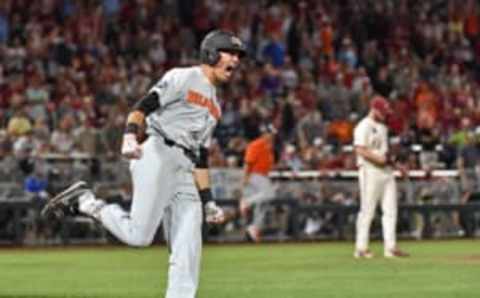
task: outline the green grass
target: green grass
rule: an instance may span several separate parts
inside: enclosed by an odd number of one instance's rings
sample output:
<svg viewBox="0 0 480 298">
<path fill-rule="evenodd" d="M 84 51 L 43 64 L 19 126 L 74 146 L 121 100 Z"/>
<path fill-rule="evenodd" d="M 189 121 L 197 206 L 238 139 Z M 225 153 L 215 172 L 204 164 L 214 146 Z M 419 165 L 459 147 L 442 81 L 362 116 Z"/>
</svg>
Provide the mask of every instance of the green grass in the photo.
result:
<svg viewBox="0 0 480 298">
<path fill-rule="evenodd" d="M 444 298 L 448 297 L 467 298 L 479 297 L 480 289 L 480 246 L 478 241 L 403 242 L 401 246 L 413 254 L 411 258 L 387 260 L 380 256 L 372 260 L 353 260 L 352 255 L 352 243 L 334 243 L 326 242 L 307 244 L 242 245 L 208 246 L 204 250 L 201 280 L 198 298 L 231 298 L 235 297 L 256 298 L 304 298 L 323 297 L 414 298 L 427 297 Z M 120 247 L 108 248 L 65 248 L 0 250 L 0 297 L 57 297 L 126 298 L 163 297 L 166 282 L 167 252 L 164 247 L 155 247 L 143 250 Z M 377 243 L 372 247 L 378 256 L 381 252 L 381 245 Z"/>
</svg>

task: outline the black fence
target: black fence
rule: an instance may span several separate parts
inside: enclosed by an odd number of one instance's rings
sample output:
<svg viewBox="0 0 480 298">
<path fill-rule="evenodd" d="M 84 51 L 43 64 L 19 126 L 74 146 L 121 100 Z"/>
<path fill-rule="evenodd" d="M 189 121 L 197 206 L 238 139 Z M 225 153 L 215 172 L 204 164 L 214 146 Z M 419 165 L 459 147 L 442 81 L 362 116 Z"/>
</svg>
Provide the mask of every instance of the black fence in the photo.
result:
<svg viewBox="0 0 480 298">
<path fill-rule="evenodd" d="M 356 216 L 359 209 L 358 205 L 323 204 L 303 204 L 297 199 L 281 199 L 266 203 L 268 210 L 264 227 L 265 239 L 274 241 L 295 240 L 317 240 L 321 239 L 336 240 L 350 240 L 354 238 Z M 464 205 L 456 204 L 430 204 L 403 204 L 399 205 L 397 229 L 399 238 L 414 239 L 422 239 L 456 237 L 480 237 L 480 204 L 474 203 Z M 209 240 L 216 241 L 243 240 L 245 223 L 238 216 L 230 222 L 218 229 L 214 235 L 209 235 Z M 372 238 L 381 238 L 381 212 L 379 209 L 372 225 Z M 232 210 L 236 209 L 236 202 L 231 200 L 221 200 L 220 204 Z M 313 229 L 308 227 L 311 222 L 317 223 Z M 233 228 L 228 228 L 228 225 L 233 225 Z"/>
<path fill-rule="evenodd" d="M 118 243 L 103 228 L 90 218 L 84 217 L 67 217 L 61 220 L 41 218 L 40 213 L 44 201 L 34 200 L 0 202 L 0 210 L 2 214 L 0 224 L 0 243 L 7 245 L 61 245 L 83 243 L 101 244 L 110 243 Z M 355 220 L 358 206 L 354 205 L 349 206 L 330 204 L 319 205 L 315 204 L 307 205 L 301 203 L 296 199 L 280 199 L 265 203 L 267 211 L 263 228 L 264 240 L 269 241 L 297 241 L 326 239 L 331 240 L 350 240 L 354 238 Z M 479 237 L 480 209 L 480 204 L 471 203 L 466 205 L 450 204 L 431 204 L 399 205 L 398 238 L 417 239 L 456 237 Z M 219 200 L 218 203 L 224 207 L 230 215 L 230 221 L 220 226 L 208 229 L 204 240 L 212 242 L 236 242 L 245 241 L 245 220 L 238 216 L 237 207 L 237 202 L 232 200 Z M 381 238 L 380 216 L 376 216 L 372 229 L 372 238 Z M 154 242 L 163 243 L 163 236 L 160 229 Z M 122 204 L 128 208 L 128 202 Z M 453 224 L 458 219 L 458 225 Z"/>
</svg>

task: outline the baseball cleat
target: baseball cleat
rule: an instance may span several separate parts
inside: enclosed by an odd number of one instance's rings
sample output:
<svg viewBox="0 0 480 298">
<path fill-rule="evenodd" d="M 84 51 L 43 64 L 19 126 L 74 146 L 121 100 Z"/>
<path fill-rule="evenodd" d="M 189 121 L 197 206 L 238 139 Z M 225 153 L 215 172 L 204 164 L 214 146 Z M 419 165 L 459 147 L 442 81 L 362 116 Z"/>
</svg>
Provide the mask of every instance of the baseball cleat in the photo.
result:
<svg viewBox="0 0 480 298">
<path fill-rule="evenodd" d="M 389 258 L 395 258 L 408 257 L 411 255 L 397 248 L 394 249 L 385 251 L 384 256 L 384 257 Z"/>
<path fill-rule="evenodd" d="M 370 259 L 374 257 L 374 255 L 371 251 L 367 249 L 368 250 L 356 250 L 354 253 L 354 258 L 359 259 Z"/>
<path fill-rule="evenodd" d="M 261 242 L 261 234 L 260 230 L 256 227 L 251 225 L 252 226 L 248 226 L 245 232 L 245 238 L 248 242 L 252 242 L 257 243 Z"/>
<path fill-rule="evenodd" d="M 53 214 L 58 217 L 63 217 L 65 214 L 65 209 L 67 209 L 67 212 L 77 213 L 78 205 L 78 198 L 89 190 L 85 181 L 80 181 L 73 184 L 69 187 L 54 197 L 48 200 L 47 204 L 44 207 L 41 212 L 41 215 L 45 217 L 51 214 Z"/>
</svg>

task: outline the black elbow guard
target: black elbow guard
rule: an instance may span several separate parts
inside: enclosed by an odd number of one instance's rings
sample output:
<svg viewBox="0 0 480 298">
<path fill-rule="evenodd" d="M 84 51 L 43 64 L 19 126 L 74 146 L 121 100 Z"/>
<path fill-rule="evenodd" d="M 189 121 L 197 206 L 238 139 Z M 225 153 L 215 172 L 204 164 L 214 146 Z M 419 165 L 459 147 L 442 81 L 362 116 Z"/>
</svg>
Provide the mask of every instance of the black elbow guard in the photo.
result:
<svg viewBox="0 0 480 298">
<path fill-rule="evenodd" d="M 207 168 L 209 167 L 208 162 L 208 154 L 209 156 L 208 148 L 204 147 L 201 147 L 200 149 L 199 156 L 195 165 L 196 165 L 197 168 Z"/>
<path fill-rule="evenodd" d="M 133 108 L 136 110 L 142 111 L 143 112 L 145 116 L 147 116 L 154 111 L 159 108 L 160 108 L 159 98 L 156 92 L 151 92 L 144 97 L 135 104 Z"/>
</svg>

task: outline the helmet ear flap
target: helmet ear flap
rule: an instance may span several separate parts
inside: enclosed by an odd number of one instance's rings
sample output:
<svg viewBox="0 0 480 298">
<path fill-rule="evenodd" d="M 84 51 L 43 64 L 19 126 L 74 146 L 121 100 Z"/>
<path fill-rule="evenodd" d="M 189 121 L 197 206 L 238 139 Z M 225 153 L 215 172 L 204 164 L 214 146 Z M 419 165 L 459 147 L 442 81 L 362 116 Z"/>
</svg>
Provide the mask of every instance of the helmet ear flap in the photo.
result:
<svg viewBox="0 0 480 298">
<path fill-rule="evenodd" d="M 212 66 L 218 63 L 220 56 L 218 52 L 214 49 L 210 49 L 204 48 L 201 52 L 201 61 L 204 63 Z"/>
<path fill-rule="evenodd" d="M 213 66 L 218 63 L 218 62 L 220 59 L 220 55 L 217 50 L 209 50 L 208 53 L 208 59 L 207 63 L 212 66 Z"/>
</svg>

